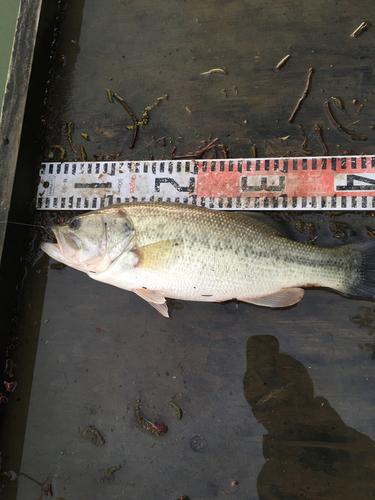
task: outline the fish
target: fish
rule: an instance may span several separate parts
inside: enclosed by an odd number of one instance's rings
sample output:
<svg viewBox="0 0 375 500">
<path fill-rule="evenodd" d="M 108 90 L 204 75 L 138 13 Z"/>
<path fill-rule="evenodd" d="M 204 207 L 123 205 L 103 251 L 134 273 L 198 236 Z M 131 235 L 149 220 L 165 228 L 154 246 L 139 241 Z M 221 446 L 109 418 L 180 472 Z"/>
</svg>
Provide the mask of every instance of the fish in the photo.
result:
<svg viewBox="0 0 375 500">
<path fill-rule="evenodd" d="M 57 243 L 43 242 L 41 249 L 55 260 L 86 273 L 93 279 L 137 294 L 165 317 L 169 317 L 166 298 L 190 301 L 223 302 L 235 299 L 259 306 L 278 308 L 292 306 L 300 301 L 307 287 L 324 287 L 345 295 L 375 299 L 375 241 L 371 240 L 334 248 L 325 248 L 303 244 L 286 238 L 275 229 L 243 213 L 221 211 L 180 203 L 156 202 L 135 202 L 115 205 L 76 216 L 69 221 L 52 227 Z"/>
</svg>

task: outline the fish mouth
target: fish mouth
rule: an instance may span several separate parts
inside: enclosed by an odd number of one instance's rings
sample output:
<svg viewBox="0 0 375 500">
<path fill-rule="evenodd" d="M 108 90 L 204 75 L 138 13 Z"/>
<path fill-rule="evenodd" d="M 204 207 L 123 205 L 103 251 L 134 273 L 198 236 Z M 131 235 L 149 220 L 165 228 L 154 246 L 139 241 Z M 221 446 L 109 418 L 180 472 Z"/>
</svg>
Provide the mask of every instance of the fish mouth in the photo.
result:
<svg viewBox="0 0 375 500">
<path fill-rule="evenodd" d="M 60 231 L 59 226 L 53 226 L 52 230 L 56 239 L 56 243 L 45 242 L 41 244 L 41 249 L 51 257 L 59 262 L 63 263 L 72 268 L 89 273 L 99 273 L 108 269 L 112 262 L 107 252 L 107 232 L 106 230 L 98 252 L 92 255 L 82 255 L 79 243 L 79 238 L 77 242 L 75 235 L 68 231 Z"/>
<path fill-rule="evenodd" d="M 52 230 L 56 239 L 56 243 L 46 242 L 41 243 L 41 249 L 51 257 L 58 261 L 66 264 L 71 265 L 71 259 L 73 259 L 76 254 L 78 247 L 74 240 L 67 235 L 63 235 L 63 237 L 61 237 L 59 229 L 56 225 L 52 229 Z"/>
</svg>

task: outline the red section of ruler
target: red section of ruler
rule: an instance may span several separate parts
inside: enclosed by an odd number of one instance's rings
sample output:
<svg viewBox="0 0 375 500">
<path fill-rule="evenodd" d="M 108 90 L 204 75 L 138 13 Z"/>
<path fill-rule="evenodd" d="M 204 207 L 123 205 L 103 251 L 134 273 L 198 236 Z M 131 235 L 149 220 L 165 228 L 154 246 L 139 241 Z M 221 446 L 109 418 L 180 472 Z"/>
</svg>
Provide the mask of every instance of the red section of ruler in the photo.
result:
<svg viewBox="0 0 375 500">
<path fill-rule="evenodd" d="M 353 195 L 374 196 L 374 189 L 366 191 L 363 186 L 356 189 L 355 185 L 346 191 L 335 188 L 335 180 L 343 174 L 347 176 L 373 174 L 375 173 L 375 168 L 372 157 L 359 157 L 291 158 L 286 159 L 232 160 L 198 161 L 198 175 L 196 193 L 197 197 L 230 197 L 234 198 L 248 196 L 268 197 L 282 193 L 290 197 L 332 196 L 348 194 Z"/>
</svg>

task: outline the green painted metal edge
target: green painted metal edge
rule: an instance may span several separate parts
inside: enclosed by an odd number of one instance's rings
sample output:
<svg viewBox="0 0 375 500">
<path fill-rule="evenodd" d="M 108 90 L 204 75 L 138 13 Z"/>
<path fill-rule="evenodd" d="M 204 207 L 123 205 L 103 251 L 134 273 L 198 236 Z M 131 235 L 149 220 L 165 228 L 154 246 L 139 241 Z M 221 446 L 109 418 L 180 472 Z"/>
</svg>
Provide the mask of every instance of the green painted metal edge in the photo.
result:
<svg viewBox="0 0 375 500">
<path fill-rule="evenodd" d="M 42 0 L 21 0 L 8 74 L 0 120 L 0 242 L 0 262 L 2 256 L 7 225 L 10 204 L 13 188 L 22 128 L 33 58 L 41 10 Z"/>
</svg>

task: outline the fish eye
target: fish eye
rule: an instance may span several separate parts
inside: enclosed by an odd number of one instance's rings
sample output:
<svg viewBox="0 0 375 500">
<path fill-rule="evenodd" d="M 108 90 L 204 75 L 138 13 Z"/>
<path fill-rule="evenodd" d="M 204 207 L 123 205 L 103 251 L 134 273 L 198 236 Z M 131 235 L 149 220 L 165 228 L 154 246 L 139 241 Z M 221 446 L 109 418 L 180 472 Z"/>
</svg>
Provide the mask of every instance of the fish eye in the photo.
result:
<svg viewBox="0 0 375 500">
<path fill-rule="evenodd" d="M 80 219 L 72 219 L 69 224 L 69 227 L 72 229 L 78 229 L 80 227 L 81 223 Z"/>
</svg>

